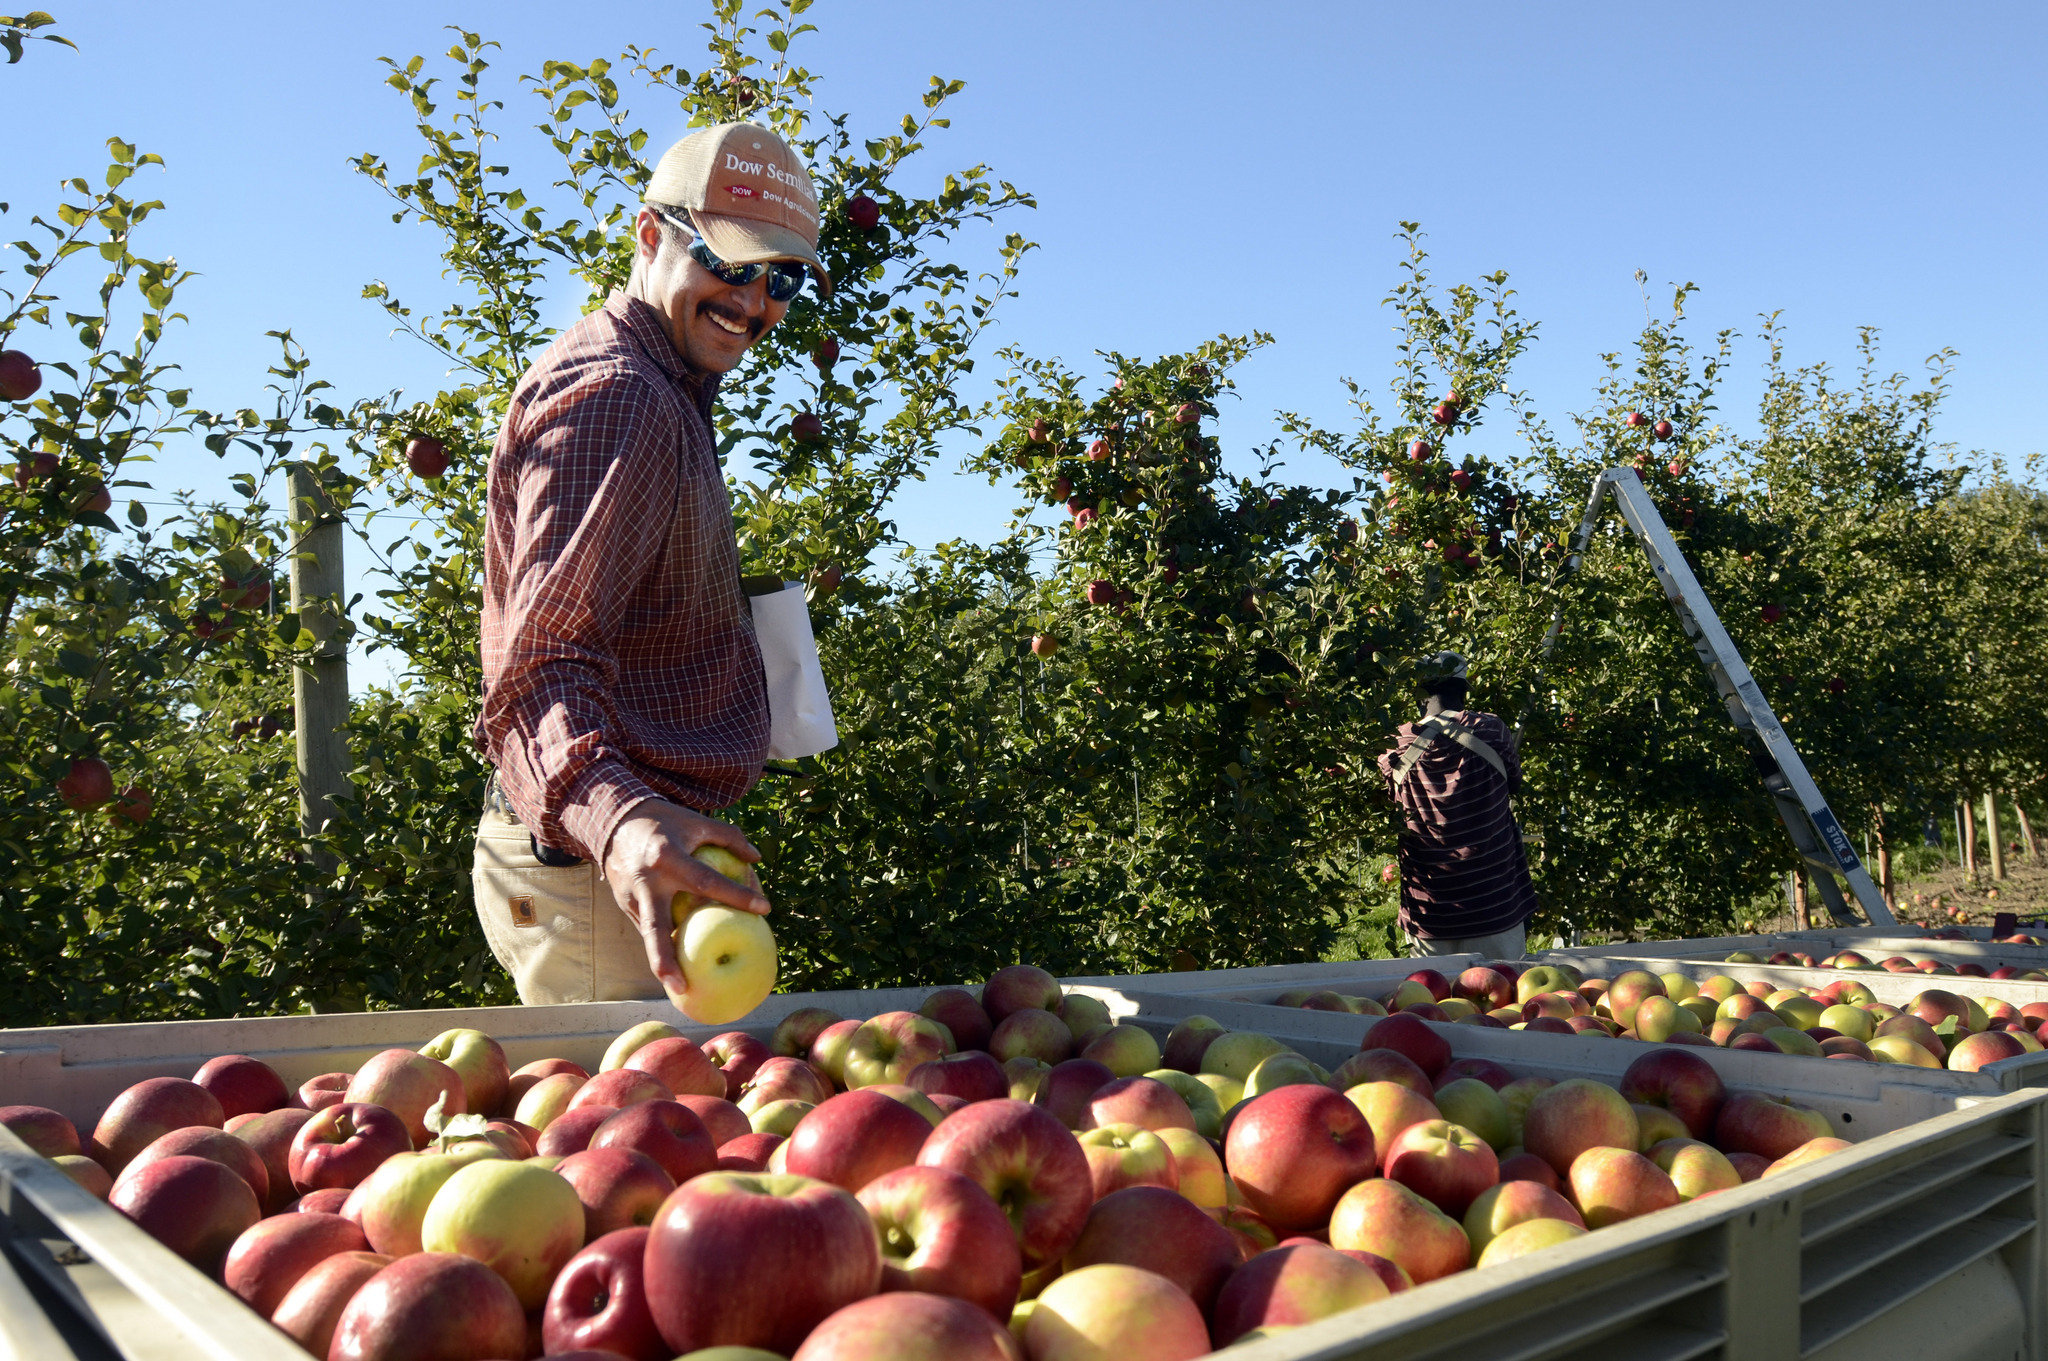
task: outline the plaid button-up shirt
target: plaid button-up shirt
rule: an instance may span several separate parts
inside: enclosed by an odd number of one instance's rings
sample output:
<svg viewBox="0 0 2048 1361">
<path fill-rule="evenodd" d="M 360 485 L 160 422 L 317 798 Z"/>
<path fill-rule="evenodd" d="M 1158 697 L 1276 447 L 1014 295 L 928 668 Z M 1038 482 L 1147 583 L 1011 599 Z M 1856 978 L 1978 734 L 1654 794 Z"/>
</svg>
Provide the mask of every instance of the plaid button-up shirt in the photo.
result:
<svg viewBox="0 0 2048 1361">
<path fill-rule="evenodd" d="M 1395 747 L 1381 756 L 1377 765 L 1405 818 L 1398 848 L 1401 884 L 1399 918 L 1402 928 L 1422 938 L 1463 939 L 1498 934 L 1526 920 L 1538 907 L 1526 856 L 1508 800 L 1520 787 L 1522 775 L 1515 738 L 1497 715 L 1468 709 L 1450 715 L 1469 727 L 1501 757 L 1506 775 L 1453 741 L 1439 738 L 1397 788 L 1392 783 L 1398 763 L 1417 738 L 1415 723 L 1400 726 Z"/>
<path fill-rule="evenodd" d="M 709 423 L 718 380 L 687 370 L 653 307 L 615 291 L 604 305 L 562 334 L 520 379 L 489 466 L 481 643 L 485 694 L 474 732 L 518 818 L 546 845 L 598 860 L 618 823 L 641 801 L 657 798 L 705 811 L 740 799 L 759 777 L 770 737 L 765 677 L 741 581 L 730 501 Z"/>
</svg>

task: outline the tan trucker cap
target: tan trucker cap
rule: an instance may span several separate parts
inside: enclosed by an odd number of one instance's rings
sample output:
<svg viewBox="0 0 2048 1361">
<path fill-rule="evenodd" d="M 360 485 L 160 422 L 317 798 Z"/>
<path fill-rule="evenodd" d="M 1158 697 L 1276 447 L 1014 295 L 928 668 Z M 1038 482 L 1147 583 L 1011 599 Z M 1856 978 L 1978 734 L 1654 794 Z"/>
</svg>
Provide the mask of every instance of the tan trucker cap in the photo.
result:
<svg viewBox="0 0 2048 1361">
<path fill-rule="evenodd" d="M 779 135 L 757 124 L 737 121 L 699 129 L 672 145 L 657 164 L 643 196 L 646 203 L 687 208 L 711 251 L 725 261 L 737 264 L 796 259 L 809 265 L 822 296 L 830 296 L 831 281 L 816 252 L 820 226 L 817 198 L 807 169 L 795 151 Z"/>
</svg>

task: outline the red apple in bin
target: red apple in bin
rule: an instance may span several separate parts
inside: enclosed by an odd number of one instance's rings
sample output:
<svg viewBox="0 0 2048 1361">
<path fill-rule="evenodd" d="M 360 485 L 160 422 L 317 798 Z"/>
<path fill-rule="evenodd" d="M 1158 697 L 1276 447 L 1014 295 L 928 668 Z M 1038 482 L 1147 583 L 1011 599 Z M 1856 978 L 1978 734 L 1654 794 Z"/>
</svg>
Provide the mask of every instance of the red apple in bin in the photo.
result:
<svg viewBox="0 0 2048 1361">
<path fill-rule="evenodd" d="M 1178 1165 L 1174 1155 L 1157 1134 L 1134 1125 L 1110 1125 L 1085 1130 L 1077 1137 L 1089 1165 L 1094 1196 L 1097 1200 L 1131 1186 L 1157 1186 L 1178 1192 Z"/>
<path fill-rule="evenodd" d="M 952 1296 L 977 1305 L 998 1319 L 1007 1319 L 1018 1292 L 1022 1268 L 1016 1237 L 1006 1216 L 981 1187 L 963 1175 L 941 1168 L 916 1165 L 890 1171 L 863 1186 L 856 1196 L 878 1233 L 883 1257 L 882 1289 Z"/>
<path fill-rule="evenodd" d="M 994 1023 L 973 995 L 960 988 L 942 988 L 930 994 L 918 1008 L 919 1013 L 946 1026 L 957 1050 L 979 1050 L 987 1047 Z"/>
<path fill-rule="evenodd" d="M 1484 966 L 1477 966 L 1462 972 L 1453 987 L 1453 995 L 1472 1002 L 1482 1011 L 1509 1005 L 1514 1001 L 1515 988 L 1510 980 L 1494 970 Z"/>
<path fill-rule="evenodd" d="M 388 1158 L 351 1191 L 338 1213 L 361 1228 L 368 1249 L 397 1258 L 422 1251 L 421 1225 L 434 1196 L 463 1164 L 458 1159 L 433 1154 L 401 1153 Z"/>
<path fill-rule="evenodd" d="M 294 1139 L 287 1165 L 293 1185 L 303 1193 L 320 1189 L 352 1189 L 389 1157 L 412 1149 L 403 1121 L 385 1108 L 367 1103 L 342 1103 L 319 1111 L 301 1127 Z"/>
<path fill-rule="evenodd" d="M 51 1159 L 74 1183 L 98 1200 L 106 1201 L 111 1193 L 113 1180 L 100 1165 L 89 1157 L 78 1154 L 63 1154 Z"/>
<path fill-rule="evenodd" d="M 1988 1030 L 1978 1034 L 1970 1035 L 1954 1045 L 1949 1053 L 1946 1066 L 1953 1071 L 1976 1071 L 1987 1065 L 2029 1052 L 2019 1039 L 2008 1031 Z"/>
<path fill-rule="evenodd" d="M 116 1181 L 107 1202 L 176 1254 L 209 1275 L 218 1276 L 225 1256 L 235 1241 L 261 1218 L 260 1202 L 246 1180 L 225 1165 L 207 1158 L 179 1155 L 160 1159 Z"/>
<path fill-rule="evenodd" d="M 672 1353 L 662 1340 L 648 1306 L 643 1264 L 649 1231 L 642 1226 L 618 1228 L 595 1238 L 566 1264 L 552 1286 L 542 1315 L 541 1336 L 548 1355 L 554 1356 L 585 1349 L 600 1350 L 631 1361 L 668 1361 Z"/>
<path fill-rule="evenodd" d="M 558 1073 L 543 1077 L 526 1090 L 519 1100 L 514 1112 L 514 1119 L 544 1135 L 548 1126 L 565 1112 L 576 1094 L 589 1079 L 570 1073 Z"/>
<path fill-rule="evenodd" d="M 1075 1138 L 1051 1113 L 1034 1105 L 1005 1099 L 975 1103 L 947 1118 L 920 1150 L 918 1163 L 956 1171 L 976 1182 L 1006 1213 L 1016 1234 L 1024 1270 L 1034 1270 L 1061 1257 L 1081 1230 L 1094 1197 L 1088 1162 Z"/>
<path fill-rule="evenodd" d="M 1534 1181 L 1514 1180 L 1501 1182 L 1475 1199 L 1463 1216 L 1463 1226 L 1474 1254 L 1482 1253 L 1493 1238 L 1520 1223 L 1541 1219 L 1555 1219 L 1585 1227 L 1579 1212 L 1554 1188 Z"/>
<path fill-rule="evenodd" d="M 584 1105 L 567 1110 L 548 1124 L 538 1135 L 534 1150 L 535 1155 L 561 1157 L 580 1152 L 589 1147 L 591 1138 L 602 1124 L 620 1112 L 618 1107 L 609 1105 Z"/>
<path fill-rule="evenodd" d="M 492 1116 L 509 1108 L 506 1099 L 512 1073 L 502 1047 L 493 1037 L 475 1029 L 455 1028 L 441 1032 L 418 1051 L 423 1055 L 443 1063 L 459 1077 L 464 1091 L 464 1111 Z"/>
<path fill-rule="evenodd" d="M 1034 966 L 1018 964 L 998 969 L 983 987 L 980 1004 L 992 1023 L 997 1025 L 1014 1012 L 1030 1007 L 1054 1013 L 1062 1001 L 1062 992 L 1057 979 L 1045 971 Z"/>
<path fill-rule="evenodd" d="M 1144 1268 L 1167 1278 L 1187 1292 L 1206 1313 L 1219 1290 L 1240 1261 L 1238 1246 L 1229 1231 L 1179 1193 L 1159 1186 L 1133 1186 L 1104 1195 L 1091 1209 L 1082 1233 L 1063 1258 L 1069 1271 L 1103 1262 Z"/>
<path fill-rule="evenodd" d="M 818 1037 L 827 1027 L 844 1019 L 836 1013 L 820 1007 L 804 1007 L 792 1012 L 776 1024 L 769 1046 L 774 1056 L 808 1057 Z M 710 1094 L 723 1095 L 722 1090 Z"/>
<path fill-rule="evenodd" d="M 1183 1290 L 1160 1275 L 1135 1267 L 1103 1262 L 1061 1275 L 1041 1291 L 1023 1327 L 1024 1348 L 1033 1361 L 1091 1361 L 1095 1358 L 1119 1358 L 1123 1361 L 1180 1361 L 1209 1354 L 1210 1340 L 1201 1311 Z"/>
<path fill-rule="evenodd" d="M 1413 1124 L 1397 1135 L 1382 1157 L 1384 1175 L 1416 1192 L 1450 1216 L 1460 1217 L 1480 1194 L 1498 1183 L 1498 1158 L 1484 1139 L 1466 1129 L 1442 1119 Z"/>
<path fill-rule="evenodd" d="M 799 1101 L 814 1105 L 822 1103 L 832 1095 L 832 1085 L 813 1065 L 801 1059 L 772 1057 L 762 1064 L 737 1098 L 736 1105 L 751 1117 L 766 1105 L 781 1100 Z"/>
<path fill-rule="evenodd" d="M 567 1074 L 586 1081 L 590 1075 L 582 1066 L 566 1059 L 548 1058 L 527 1064 L 513 1072 L 501 1110 L 515 1110 L 532 1087 L 545 1078 L 559 1074 Z"/>
<path fill-rule="evenodd" d="M 1016 1361 L 1022 1355 L 1009 1327 L 965 1301 L 934 1294 L 898 1292 L 879 1295 L 845 1306 L 816 1327 L 795 1354 L 793 1361 Z"/>
<path fill-rule="evenodd" d="M 1418 1286 L 1464 1269 L 1471 1261 L 1471 1246 L 1462 1226 L 1406 1187 L 1382 1178 L 1374 1178 L 1354 1184 L 1339 1200 L 1329 1219 L 1329 1242 L 1334 1249 L 1371 1252 L 1398 1264 Z"/>
<path fill-rule="evenodd" d="M 348 1304 L 364 1285 L 393 1260 L 387 1256 L 373 1252 L 352 1251 L 331 1256 L 309 1269 L 288 1292 L 270 1318 L 272 1323 L 317 1358 L 328 1357 L 332 1334 Z"/>
<path fill-rule="evenodd" d="M 731 1031 L 715 1036 L 702 1045 L 703 1052 L 723 1073 L 726 1083 L 725 1099 L 737 1101 L 742 1091 L 765 1062 L 773 1056 L 767 1045 L 753 1036 L 741 1031 Z"/>
<path fill-rule="evenodd" d="M 1186 1100 L 1173 1088 L 1154 1078 L 1140 1076 L 1115 1079 L 1099 1088 L 1091 1097 L 1081 1122 L 1084 1129 L 1114 1124 L 1130 1124 L 1154 1131 L 1177 1128 L 1193 1131 L 1199 1127 Z"/>
<path fill-rule="evenodd" d="M 1435 1088 L 1430 1076 L 1405 1055 L 1390 1049 L 1363 1050 L 1348 1057 L 1332 1072 L 1330 1086 L 1345 1091 L 1362 1083 L 1385 1082 L 1396 1083 L 1433 1102 Z"/>
<path fill-rule="evenodd" d="M 1389 1297 L 1390 1291 L 1382 1276 L 1371 1266 L 1347 1254 L 1315 1242 L 1299 1242 L 1277 1247 L 1251 1258 L 1222 1286 L 1212 1316 L 1212 1337 L 1223 1347 L 1257 1328 L 1282 1329 L 1309 1323 Z"/>
<path fill-rule="evenodd" d="M 336 1072 L 317 1076 L 302 1084 L 298 1092 L 298 1098 L 307 1109 L 316 1111 L 342 1102 L 353 1075 L 345 1072 Z"/>
<path fill-rule="evenodd" d="M 877 1233 L 857 1199 L 839 1187 L 797 1176 L 711 1172 L 676 1188 L 651 1226 L 644 1261 L 650 1311 L 672 1354 L 716 1346 L 750 1346 L 788 1355 L 813 1328 L 838 1309 L 877 1292 L 882 1266 Z"/>
<path fill-rule="evenodd" d="M 1091 1059 L 1075 1058 L 1055 1064 L 1041 1079 L 1034 1103 L 1046 1109 L 1065 1127 L 1071 1130 L 1083 1128 L 1088 1115 L 1089 1107 L 1096 1093 L 1115 1080 L 1115 1075 L 1104 1065 Z"/>
<path fill-rule="evenodd" d="M 1726 1097 L 1726 1085 L 1716 1070 L 1703 1057 L 1687 1054 L 1681 1049 L 1658 1047 L 1632 1062 L 1619 1083 L 1619 1094 L 1630 1103 L 1664 1107 L 1679 1118 L 1694 1139 L 1706 1139 Z"/>
<path fill-rule="evenodd" d="M 1434 1090 L 1440 1091 L 1452 1082 L 1464 1079 L 1472 1079 L 1482 1082 L 1497 1092 L 1516 1080 L 1515 1074 L 1499 1063 L 1483 1058 L 1470 1057 L 1454 1060 L 1436 1077 L 1433 1084 Z"/>
<path fill-rule="evenodd" d="M 1385 1151 L 1404 1130 L 1414 1126 L 1441 1119 L 1441 1113 L 1430 1099 L 1415 1092 L 1410 1086 L 1395 1081 L 1370 1081 L 1357 1083 L 1344 1089 L 1344 1095 L 1365 1117 L 1372 1133 L 1377 1157 L 1383 1161 Z"/>
<path fill-rule="evenodd" d="M 590 1149 L 625 1148 L 647 1155 L 679 1185 L 714 1167 L 718 1157 L 717 1146 L 701 1121 L 688 1109 L 675 1102 L 664 1100 L 638 1103 L 620 1110 L 597 1129 L 589 1141 Z"/>
<path fill-rule="evenodd" d="M 605 1105 L 621 1110 L 641 1102 L 671 1101 L 673 1094 L 667 1086 L 649 1072 L 632 1067 L 630 1058 L 626 1067 L 598 1073 L 576 1089 L 565 1110 L 572 1112 L 580 1107 L 592 1105 Z"/>
<path fill-rule="evenodd" d="M 225 1119 L 247 1113 L 263 1113 L 287 1106 L 292 1098 L 283 1081 L 269 1065 L 245 1055 L 224 1055 L 209 1060 L 194 1075 L 194 1083 L 212 1092 L 221 1105 Z"/>
<path fill-rule="evenodd" d="M 1450 1063 L 1452 1056 L 1449 1041 L 1426 1022 L 1413 1015 L 1397 1013 L 1377 1020 L 1366 1033 L 1360 1045 L 1360 1050 L 1391 1049 L 1412 1061 L 1432 1080 Z"/>
<path fill-rule="evenodd" d="M 620 1229 L 649 1224 L 677 1183 L 647 1154 L 625 1147 L 607 1147 L 571 1154 L 556 1165 L 553 1171 L 571 1185 L 585 1209 L 585 1240 L 589 1242 Z"/>
<path fill-rule="evenodd" d="M 1632 1149 L 1596 1148 L 1584 1152 L 1573 1163 L 1568 1183 L 1588 1229 L 1597 1229 L 1676 1205 L 1681 1199 L 1671 1178 L 1650 1159 Z"/>
<path fill-rule="evenodd" d="M 844 1063 L 848 1044 L 863 1022 L 852 1018 L 832 1023 L 820 1032 L 811 1049 L 809 1056 L 811 1064 L 829 1077 L 834 1084 L 844 1086 Z"/>
<path fill-rule="evenodd" d="M 1277 1229 L 1288 1232 L 1322 1225 L 1347 1187 L 1374 1174 L 1376 1160 L 1371 1128 L 1360 1110 L 1338 1093 L 1319 1086 L 1292 1085 L 1260 1095 L 1237 1110 L 1226 1137 L 1224 1165 L 1247 1203 Z"/>
<path fill-rule="evenodd" d="M 424 1123 L 425 1113 L 439 1101 L 444 1115 L 462 1114 L 466 1111 L 463 1081 L 445 1063 L 408 1049 L 391 1048 L 374 1055 L 358 1069 L 343 1099 L 348 1103 L 377 1105 L 401 1117 L 413 1148 L 425 1147 L 431 1136 Z"/>
<path fill-rule="evenodd" d="M 1227 1032 L 1221 1024 L 1206 1016 L 1198 1014 L 1186 1017 L 1170 1031 L 1162 1048 L 1162 1067 L 1192 1074 L 1199 1071 L 1203 1057 L 1209 1045 Z"/>
<path fill-rule="evenodd" d="M 171 1130 L 198 1125 L 220 1128 L 225 1118 L 218 1099 L 195 1083 L 176 1077 L 156 1077 L 137 1083 L 120 1093 L 103 1113 L 85 1150 L 115 1178 L 144 1147 Z"/>
<path fill-rule="evenodd" d="M 327 1356 L 329 1361 L 383 1361 L 387 1358 L 491 1358 L 525 1356 L 528 1336 L 526 1313 L 506 1282 L 487 1265 L 457 1253 L 425 1252 L 390 1263 L 360 1287 L 340 1315 Z"/>
<path fill-rule="evenodd" d="M 341 1213 L 353 1195 L 353 1188 L 325 1188 L 302 1194 L 286 1207 L 287 1211 L 301 1213 Z"/>
<path fill-rule="evenodd" d="M 714 1144 L 719 1147 L 753 1132 L 748 1116 L 731 1102 L 722 1098 L 680 1093 L 675 1101 L 695 1114 L 711 1136 Z"/>
<path fill-rule="evenodd" d="M 509 1285 L 522 1310 L 538 1309 L 545 1301 L 549 1284 L 568 1259 L 584 1245 L 585 1211 L 573 1187 L 553 1171 L 534 1163 L 487 1160 L 461 1167 L 432 1198 L 421 1226 L 421 1241 L 426 1254 L 456 1252 L 485 1263 Z"/>
<path fill-rule="evenodd" d="M 0 1125 L 25 1143 L 35 1152 L 47 1158 L 81 1154 L 82 1147 L 75 1125 L 59 1112 L 43 1107 L 27 1105 L 0 1106 Z"/>
<path fill-rule="evenodd" d="M 900 1102 L 866 1089 L 836 1094 L 807 1113 L 790 1136 L 782 1155 L 785 1172 L 820 1179 L 856 1193 L 871 1181 L 898 1168 L 912 1165 L 934 1128 L 923 1115 Z"/>
<path fill-rule="evenodd" d="M 720 1146 L 717 1171 L 764 1172 L 774 1151 L 786 1141 L 786 1135 L 751 1131 Z"/>
<path fill-rule="evenodd" d="M 851 1089 L 882 1083 L 901 1083 L 917 1065 L 953 1052 L 951 1037 L 942 1025 L 912 1011 L 892 1011 L 871 1018 L 855 1032 L 848 1046 L 844 1067 L 846 1085 Z"/>
<path fill-rule="evenodd" d="M 1530 1103 L 1523 1120 L 1523 1142 L 1527 1151 L 1545 1160 L 1562 1177 L 1568 1177 L 1573 1162 L 1582 1152 L 1594 1147 L 1638 1148 L 1641 1128 L 1632 1106 L 1614 1088 L 1590 1079 L 1568 1079 L 1538 1093 Z"/>
<path fill-rule="evenodd" d="M 996 1023 L 989 1042 L 989 1053 L 999 1061 L 1006 1063 L 1017 1057 L 1030 1057 L 1048 1065 L 1057 1064 L 1071 1055 L 1074 1047 L 1073 1031 L 1051 1011 L 1035 1008 L 1020 1008 Z"/>
<path fill-rule="evenodd" d="M 131 1177 L 152 1162 L 175 1156 L 199 1156 L 218 1162 L 243 1178 L 261 1203 L 269 1196 L 269 1175 L 262 1158 L 250 1145 L 223 1131 L 203 1125 L 168 1132 L 147 1146 L 130 1161 L 115 1184 Z"/>
<path fill-rule="evenodd" d="M 361 1229 L 353 1222 L 334 1214 L 294 1214 L 274 1216 L 257 1222 L 236 1239 L 225 1258 L 222 1283 L 260 1315 L 268 1318 L 302 1277 L 318 1263 L 343 1252 L 367 1251 L 369 1246 Z"/>
<path fill-rule="evenodd" d="M 1727 1154 L 1748 1153 L 1772 1162 L 1812 1139 L 1831 1136 L 1832 1131 L 1824 1115 L 1790 1100 L 1760 1093 L 1742 1092 L 1731 1095 L 1724 1104 L 1715 1124 L 1713 1143 Z"/>
<path fill-rule="evenodd" d="M 922 1063 L 908 1074 L 906 1084 L 929 1095 L 952 1095 L 966 1102 L 1002 1098 L 1009 1094 L 1009 1080 L 1002 1065 L 987 1053 L 976 1050 L 965 1050 Z"/>
</svg>

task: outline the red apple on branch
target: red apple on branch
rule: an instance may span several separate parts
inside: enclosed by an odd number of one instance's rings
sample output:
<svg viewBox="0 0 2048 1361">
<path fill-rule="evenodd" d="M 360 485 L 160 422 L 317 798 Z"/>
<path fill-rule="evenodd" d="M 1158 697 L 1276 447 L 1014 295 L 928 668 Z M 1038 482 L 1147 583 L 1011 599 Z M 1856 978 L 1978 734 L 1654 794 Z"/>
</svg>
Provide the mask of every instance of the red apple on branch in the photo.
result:
<svg viewBox="0 0 2048 1361">
<path fill-rule="evenodd" d="M 64 776 L 57 781 L 56 788 L 64 803 L 74 811 L 86 811 L 106 803 L 115 796 L 111 768 L 99 757 L 80 757 L 71 761 Z"/>
</svg>

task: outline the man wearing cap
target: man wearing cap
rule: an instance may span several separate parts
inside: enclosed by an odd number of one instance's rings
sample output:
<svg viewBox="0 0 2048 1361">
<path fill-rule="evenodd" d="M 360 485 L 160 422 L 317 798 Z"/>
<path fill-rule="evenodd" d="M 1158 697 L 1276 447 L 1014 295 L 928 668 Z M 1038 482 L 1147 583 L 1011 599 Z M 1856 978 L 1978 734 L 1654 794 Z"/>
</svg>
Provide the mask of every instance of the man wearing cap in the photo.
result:
<svg viewBox="0 0 2048 1361">
<path fill-rule="evenodd" d="M 701 846 L 722 846 L 750 864 L 760 857 L 740 830 L 708 814 L 742 798 L 759 778 L 770 738 L 765 677 L 741 580 L 730 502 L 713 435 L 712 410 L 720 379 L 783 315 L 808 276 L 826 293 L 831 283 L 817 257 L 818 207 L 806 166 L 777 134 L 751 123 L 703 128 L 672 146 L 655 169 L 633 224 L 634 254 L 628 283 L 552 343 L 517 384 L 490 461 L 481 639 L 484 692 L 474 737 L 495 768 L 477 838 L 473 874 L 475 904 L 487 941 L 527 1004 L 675 996 L 684 986 L 669 943 L 672 898 L 684 890 L 739 909 L 767 913 L 766 898 L 691 858 Z"/>
<path fill-rule="evenodd" d="M 1442 653 L 1422 661 L 1419 670 L 1426 701 L 1421 721 L 1400 726 L 1396 744 L 1377 764 L 1405 820 L 1398 847 L 1401 884 L 1399 918 L 1414 956 L 1477 953 L 1487 958 L 1520 959 L 1526 943 L 1526 922 L 1537 906 L 1524 848 L 1508 801 L 1522 783 L 1515 738 L 1498 715 L 1467 708 L 1467 665 L 1456 653 Z"/>
</svg>

